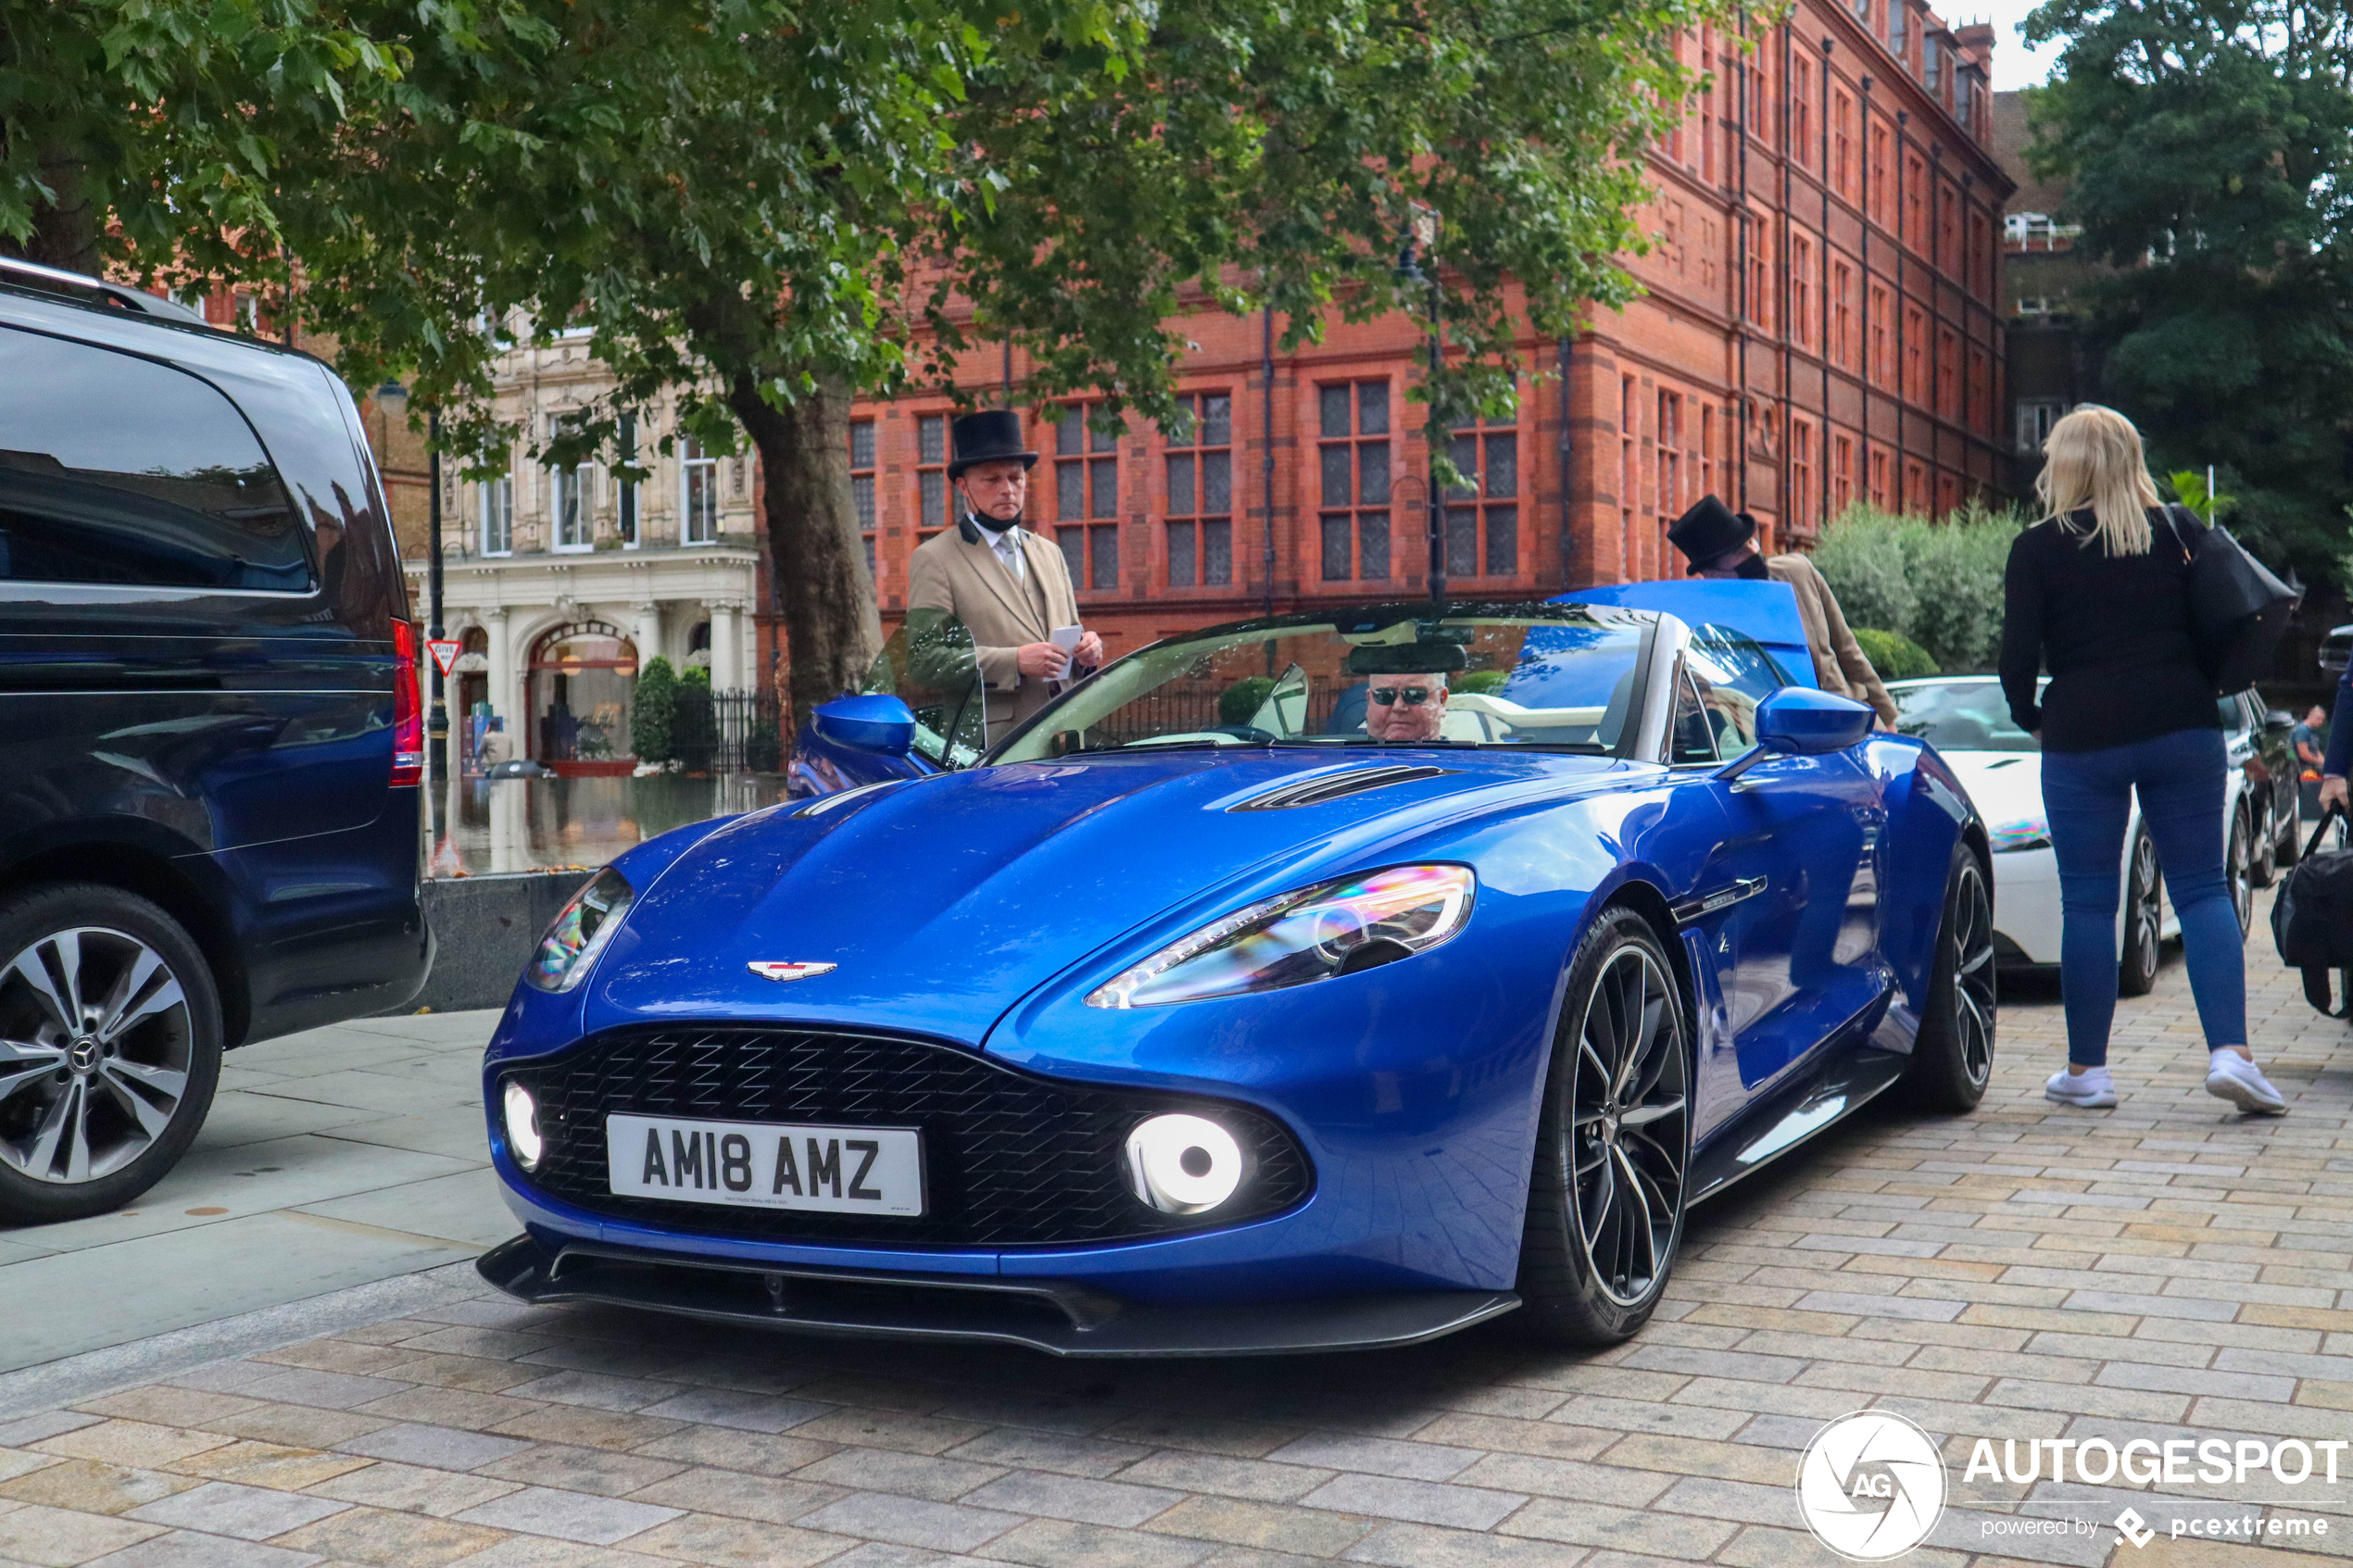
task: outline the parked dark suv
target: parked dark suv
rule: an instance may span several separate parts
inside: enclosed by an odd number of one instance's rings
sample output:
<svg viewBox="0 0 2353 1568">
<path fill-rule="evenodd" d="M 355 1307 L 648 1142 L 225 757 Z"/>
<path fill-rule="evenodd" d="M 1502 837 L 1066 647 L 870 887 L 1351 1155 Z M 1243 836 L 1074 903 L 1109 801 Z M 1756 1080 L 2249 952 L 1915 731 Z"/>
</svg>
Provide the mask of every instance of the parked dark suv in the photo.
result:
<svg viewBox="0 0 2353 1568">
<path fill-rule="evenodd" d="M 212 330 L 184 307 L 116 286 L 0 259 L 0 1224 L 104 1212 L 127 1201 L 167 1173 L 203 1123 L 224 1048 L 402 1005 L 421 988 L 433 951 L 419 901 L 422 736 L 414 633 L 382 488 L 347 389 L 317 359 Z"/>
</svg>

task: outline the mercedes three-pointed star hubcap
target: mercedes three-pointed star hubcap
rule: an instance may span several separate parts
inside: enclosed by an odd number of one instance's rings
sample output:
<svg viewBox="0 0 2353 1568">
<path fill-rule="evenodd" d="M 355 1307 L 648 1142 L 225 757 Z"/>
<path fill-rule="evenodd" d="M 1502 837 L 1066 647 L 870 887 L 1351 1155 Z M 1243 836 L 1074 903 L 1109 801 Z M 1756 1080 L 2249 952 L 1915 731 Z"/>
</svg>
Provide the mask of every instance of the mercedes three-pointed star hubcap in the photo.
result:
<svg viewBox="0 0 2353 1568">
<path fill-rule="evenodd" d="M 170 1126 L 185 1096 L 195 1048 L 185 990 L 166 961 L 135 935 L 103 927 L 81 927 L 43 936 L 11 957 L 0 972 L 0 1162 L 34 1180 L 71 1184 L 102 1178 L 136 1159 Z"/>
</svg>

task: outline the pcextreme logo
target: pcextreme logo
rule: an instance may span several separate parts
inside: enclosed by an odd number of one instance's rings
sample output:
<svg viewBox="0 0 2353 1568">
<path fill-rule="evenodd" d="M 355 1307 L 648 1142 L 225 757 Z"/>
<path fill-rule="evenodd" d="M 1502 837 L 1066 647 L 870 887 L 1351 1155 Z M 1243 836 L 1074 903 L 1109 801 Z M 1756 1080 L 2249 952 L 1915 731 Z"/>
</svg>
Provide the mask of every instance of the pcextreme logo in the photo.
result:
<svg viewBox="0 0 2353 1568">
<path fill-rule="evenodd" d="M 1882 1562 L 1903 1555 L 1926 1539 L 1944 1510 L 1947 1477 L 1935 1444 L 1920 1427 L 1900 1415 L 1881 1411 L 1862 1411 L 1831 1421 L 1816 1435 L 1800 1461 L 1795 1488 L 1799 1513 L 1818 1539 L 1837 1555 L 1856 1562 Z"/>
</svg>

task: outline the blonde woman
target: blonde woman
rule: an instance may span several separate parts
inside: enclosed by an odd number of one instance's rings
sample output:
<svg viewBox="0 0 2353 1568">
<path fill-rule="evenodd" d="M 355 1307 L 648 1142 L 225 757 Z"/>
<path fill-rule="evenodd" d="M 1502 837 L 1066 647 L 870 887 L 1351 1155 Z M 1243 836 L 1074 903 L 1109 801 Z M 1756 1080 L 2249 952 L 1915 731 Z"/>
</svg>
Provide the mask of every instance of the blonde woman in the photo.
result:
<svg viewBox="0 0 2353 1568">
<path fill-rule="evenodd" d="M 2146 471 L 2140 437 L 2128 419 L 2104 407 L 2082 405 L 2051 428 L 2037 489 L 2045 518 L 2016 539 L 2007 563 L 2000 677 L 2015 721 L 2042 741 L 2044 797 L 2062 890 L 2061 973 L 2070 1063 L 2045 1084 L 2048 1099 L 2093 1109 L 2119 1101 L 2106 1058 L 2118 986 L 2117 920 L 2128 810 L 2136 789 L 2183 932 L 2189 980 L 2210 1057 L 2206 1089 L 2246 1111 L 2281 1112 L 2285 1100 L 2257 1068 L 2246 1044 L 2243 938 L 2224 874 L 2223 808 L 2226 758 L 2214 692 L 2192 648 L 2188 566 L 2206 530 L 2190 514 L 2164 508 Z M 2035 688 L 2040 669 L 2052 677 L 2038 706 Z"/>
</svg>

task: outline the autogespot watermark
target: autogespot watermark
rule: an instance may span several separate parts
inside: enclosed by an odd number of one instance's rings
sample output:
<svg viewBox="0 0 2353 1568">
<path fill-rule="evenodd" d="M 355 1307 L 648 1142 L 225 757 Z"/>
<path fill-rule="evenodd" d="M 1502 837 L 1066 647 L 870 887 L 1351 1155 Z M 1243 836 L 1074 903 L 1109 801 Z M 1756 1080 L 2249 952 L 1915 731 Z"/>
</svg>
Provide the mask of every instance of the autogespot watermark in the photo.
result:
<svg viewBox="0 0 2353 1568">
<path fill-rule="evenodd" d="M 1929 1539 L 1946 1510 L 1948 1474 L 1937 1442 L 1917 1424 L 1892 1411 L 1862 1411 L 1831 1421 L 1818 1433 L 1800 1459 L 1795 1486 L 1798 1513 L 1828 1549 L 1849 1561 L 1875 1562 L 1901 1557 Z M 1961 1484 L 2157 1486 L 2322 1487 L 2353 1481 L 2353 1440 L 2228 1438 L 2088 1438 L 1976 1439 Z M 2297 1497 L 2203 1501 L 2152 1497 L 2149 1518 L 2132 1506 L 2108 1520 L 2104 1500 L 2052 1498 L 1987 1499 L 1990 1508 L 2061 1508 L 2071 1512 L 2052 1518 L 2010 1512 L 1980 1512 L 1947 1546 L 1997 1549 L 2003 1540 L 2114 1533 L 2114 1544 L 2139 1549 L 2160 1537 L 2277 1545 L 2316 1543 L 2329 1534 L 2329 1520 L 2311 1514 L 2266 1512 L 2272 1508 L 2342 1506 L 2342 1500 L 2302 1492 Z"/>
</svg>

